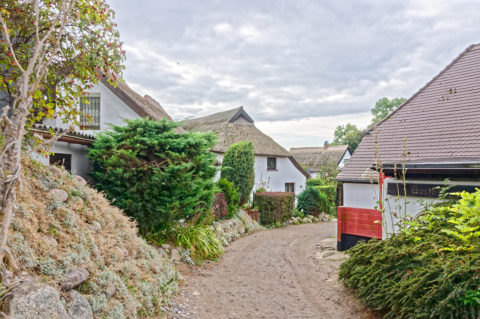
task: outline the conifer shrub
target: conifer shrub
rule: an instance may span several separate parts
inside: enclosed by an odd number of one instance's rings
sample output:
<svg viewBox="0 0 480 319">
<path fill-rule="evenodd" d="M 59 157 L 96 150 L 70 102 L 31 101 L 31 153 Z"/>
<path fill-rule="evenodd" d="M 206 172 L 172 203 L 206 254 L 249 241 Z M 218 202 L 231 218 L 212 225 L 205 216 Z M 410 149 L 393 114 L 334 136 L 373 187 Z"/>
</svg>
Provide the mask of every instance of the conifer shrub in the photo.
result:
<svg viewBox="0 0 480 319">
<path fill-rule="evenodd" d="M 239 142 L 230 146 L 225 153 L 222 163 L 221 173 L 221 177 L 226 179 L 233 183 L 240 197 L 240 204 L 244 204 L 249 200 L 254 184 L 254 164 L 255 160 L 254 155 L 254 145 L 250 142 Z"/>
<path fill-rule="evenodd" d="M 317 216 L 324 211 L 326 213 L 330 211 L 330 209 L 327 195 L 325 193 L 321 193 L 316 187 L 307 186 L 305 190 L 301 192 L 298 196 L 297 209 L 308 215 L 312 215 Z"/>
<path fill-rule="evenodd" d="M 239 208 L 239 203 L 240 199 L 235 187 L 233 183 L 228 180 L 224 178 L 220 178 L 217 182 L 217 186 L 224 195 L 226 200 L 227 204 L 226 218 L 232 218 L 237 212 Z"/>
<path fill-rule="evenodd" d="M 101 190 L 113 204 L 123 209 L 127 215 L 135 218 L 142 232 L 154 231 L 165 229 L 180 219 L 186 220 L 199 213 L 211 210 L 214 188 L 213 180 L 216 170 L 214 166 L 215 155 L 209 151 L 215 145 L 216 137 L 210 133 L 199 133 L 195 132 L 179 133 L 174 130 L 179 125 L 168 120 L 155 121 L 147 119 L 128 120 L 126 126 L 112 126 L 112 130 L 99 134 L 89 153 L 89 157 L 93 162 L 93 169 L 91 176 L 97 189 Z"/>
<path fill-rule="evenodd" d="M 254 194 L 254 201 L 255 207 L 259 212 L 259 220 L 262 225 L 272 225 L 277 222 L 281 222 L 285 221 L 289 219 L 293 216 L 295 204 L 295 194 L 288 192 L 258 192 Z"/>
<path fill-rule="evenodd" d="M 413 220 L 405 223 L 398 233 L 382 241 L 374 240 L 358 244 L 349 250 L 349 259 L 341 265 L 339 276 L 346 285 L 355 290 L 358 296 L 368 305 L 385 313 L 384 318 L 478 318 L 480 314 L 480 275 L 479 271 L 480 257 L 480 191 L 471 194 L 463 192 L 460 199 L 453 203 L 445 203 L 426 210 Z"/>
</svg>

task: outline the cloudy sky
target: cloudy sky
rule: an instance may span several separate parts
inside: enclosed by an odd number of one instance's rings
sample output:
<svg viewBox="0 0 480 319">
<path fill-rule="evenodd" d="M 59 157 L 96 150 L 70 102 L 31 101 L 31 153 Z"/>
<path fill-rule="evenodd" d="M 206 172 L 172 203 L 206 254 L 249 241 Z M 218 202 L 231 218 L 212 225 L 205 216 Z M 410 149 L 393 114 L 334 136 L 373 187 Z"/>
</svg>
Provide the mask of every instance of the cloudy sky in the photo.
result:
<svg viewBox="0 0 480 319">
<path fill-rule="evenodd" d="M 257 126 L 285 147 L 322 145 L 325 140 L 332 140 L 335 126 L 349 122 L 363 127 L 371 121 L 370 109 L 380 97 L 409 97 L 435 75 L 471 43 L 480 43 L 480 1 L 426 1 L 414 0 L 410 1 L 272 0 L 109 0 L 113 7 L 127 54 L 127 69 L 124 77 L 129 85 L 142 94 L 149 94 L 159 101 L 175 120 L 201 116 L 243 105 L 256 122 Z"/>
</svg>

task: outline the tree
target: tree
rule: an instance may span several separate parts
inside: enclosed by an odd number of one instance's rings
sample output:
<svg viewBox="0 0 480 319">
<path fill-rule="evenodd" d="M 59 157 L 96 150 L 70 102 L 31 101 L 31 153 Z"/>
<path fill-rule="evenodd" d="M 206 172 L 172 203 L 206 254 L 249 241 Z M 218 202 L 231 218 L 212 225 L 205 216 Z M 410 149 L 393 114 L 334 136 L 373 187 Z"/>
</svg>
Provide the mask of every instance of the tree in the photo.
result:
<svg viewBox="0 0 480 319">
<path fill-rule="evenodd" d="M 375 124 L 385 118 L 388 114 L 406 101 L 406 99 L 402 97 L 403 98 L 394 98 L 390 100 L 386 97 L 383 97 L 377 101 L 375 105 L 371 110 L 373 117 L 372 121 L 372 125 Z"/>
<path fill-rule="evenodd" d="M 353 153 L 363 138 L 364 132 L 359 129 L 356 125 L 349 123 L 345 125 L 341 125 L 337 126 L 334 132 L 334 139 L 332 145 L 348 145 L 351 151 Z"/>
<path fill-rule="evenodd" d="M 113 130 L 100 134 L 89 151 L 89 157 L 94 163 L 91 175 L 97 189 L 103 191 L 113 204 L 123 209 L 127 215 L 135 218 L 141 230 L 146 232 L 166 229 L 181 219 L 187 220 L 196 215 L 200 216 L 211 208 L 214 190 L 213 179 L 216 173 L 215 156 L 210 150 L 216 144 L 216 137 L 211 133 L 199 133 L 195 132 L 179 133 L 174 131 L 179 125 L 168 120 L 156 121 L 145 119 L 127 120 L 127 126 L 112 126 Z"/>
<path fill-rule="evenodd" d="M 249 199 L 253 188 L 254 180 L 254 164 L 255 160 L 254 155 L 254 148 L 252 142 L 239 142 L 230 146 L 225 153 L 222 163 L 221 174 L 221 178 L 225 178 L 234 184 L 240 198 L 240 204 L 246 203 Z"/>
<path fill-rule="evenodd" d="M 0 270 L 5 271 L 5 255 L 11 267 L 15 269 L 14 260 L 7 246 L 8 231 L 16 208 L 16 193 L 21 184 L 21 160 L 24 138 L 32 124 L 44 118 L 60 117 L 66 122 L 76 125 L 79 112 L 76 108 L 78 102 L 85 94 L 84 90 L 98 81 L 100 76 L 106 76 L 112 83 L 121 74 L 124 58 L 118 33 L 112 20 L 114 13 L 103 0 L 92 1 L 88 0 L 11 0 L 0 2 L 0 64 L 2 71 L 0 75 L 0 106 L 4 106 L 0 110 L 0 209 L 2 216 L 0 238 Z M 57 139 L 57 137 L 46 139 L 35 135 L 32 140 L 33 146 L 32 151 L 41 150 Z M 2 271 L 2 278 L 4 285 L 8 285 L 7 278 Z"/>
</svg>

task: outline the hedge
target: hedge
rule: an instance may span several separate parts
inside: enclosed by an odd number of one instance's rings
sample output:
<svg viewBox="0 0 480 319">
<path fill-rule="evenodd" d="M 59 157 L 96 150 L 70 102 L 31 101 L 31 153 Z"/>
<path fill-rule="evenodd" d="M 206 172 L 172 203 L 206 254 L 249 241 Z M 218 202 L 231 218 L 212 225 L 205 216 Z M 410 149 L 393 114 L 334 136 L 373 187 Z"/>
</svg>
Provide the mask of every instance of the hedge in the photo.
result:
<svg viewBox="0 0 480 319">
<path fill-rule="evenodd" d="M 292 217 L 293 215 L 295 204 L 295 194 L 288 192 L 259 192 L 254 194 L 254 200 L 255 208 L 258 209 L 260 222 L 263 225 L 270 225 L 276 222 L 280 222 L 285 221 Z"/>
</svg>

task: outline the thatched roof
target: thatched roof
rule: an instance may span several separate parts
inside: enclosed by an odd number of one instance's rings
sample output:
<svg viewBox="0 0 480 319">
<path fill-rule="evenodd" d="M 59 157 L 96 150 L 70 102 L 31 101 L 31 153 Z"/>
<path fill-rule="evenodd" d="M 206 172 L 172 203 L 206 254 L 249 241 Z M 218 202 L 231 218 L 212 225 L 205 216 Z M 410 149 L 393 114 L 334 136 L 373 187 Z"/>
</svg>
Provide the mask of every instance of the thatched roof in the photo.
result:
<svg viewBox="0 0 480 319">
<path fill-rule="evenodd" d="M 217 113 L 207 116 L 183 121 L 182 126 L 185 130 L 204 132 L 210 131 L 216 133 L 218 137 L 218 143 L 214 146 L 213 151 L 219 153 L 224 153 L 228 148 L 232 144 L 243 141 L 249 141 L 253 142 L 255 155 L 260 155 L 286 157 L 292 156 L 288 151 L 278 144 L 271 138 L 256 128 L 252 119 L 245 111 L 242 106 L 228 111 Z"/>
<path fill-rule="evenodd" d="M 162 107 L 158 102 L 151 97 L 147 95 L 143 96 L 143 97 L 131 89 L 125 82 L 119 81 L 117 82 L 117 86 L 113 87 L 105 78 L 102 78 L 101 82 L 107 87 L 118 97 L 130 107 L 135 112 L 142 117 L 149 117 L 154 120 L 159 120 L 165 118 L 171 121 L 171 118 Z"/>
<path fill-rule="evenodd" d="M 348 145 L 326 145 L 323 147 L 309 147 L 291 148 L 290 152 L 299 163 L 305 167 L 310 168 L 312 172 L 318 172 L 322 170 L 322 168 L 329 167 L 337 167 L 340 163 L 341 160 L 348 149 Z"/>
</svg>

